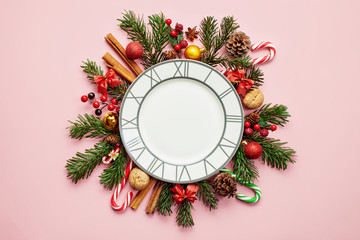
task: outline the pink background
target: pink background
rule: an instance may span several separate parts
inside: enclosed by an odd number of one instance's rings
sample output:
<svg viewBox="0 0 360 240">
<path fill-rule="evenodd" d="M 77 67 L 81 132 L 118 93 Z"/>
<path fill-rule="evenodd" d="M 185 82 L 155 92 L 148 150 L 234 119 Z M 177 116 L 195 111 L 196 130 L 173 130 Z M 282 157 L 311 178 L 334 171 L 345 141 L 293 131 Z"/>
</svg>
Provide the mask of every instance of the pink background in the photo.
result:
<svg viewBox="0 0 360 240">
<path fill-rule="evenodd" d="M 187 0 L 177 1 L 99 1 L 89 0 L 75 1 L 15 0 L 2 2 L 0 18 L 1 34 L 1 114 L 0 123 L 2 127 L 0 150 L 1 154 L 0 181 L 1 186 L 0 211 L 0 239 L 118 239 L 127 237 L 131 239 L 197 239 L 201 238 L 216 239 L 223 238 L 258 239 L 359 239 L 359 199 L 360 195 L 358 173 L 360 166 L 358 149 L 360 129 L 358 57 L 359 53 L 359 1 L 237 1 L 233 0 L 196 3 Z M 98 167 L 90 178 L 76 185 L 66 178 L 65 162 L 77 152 L 93 146 L 94 140 L 75 141 L 68 138 L 67 120 L 74 120 L 77 114 L 94 111 L 89 105 L 80 103 L 80 96 L 95 90 L 80 69 L 81 61 L 88 58 L 103 64 L 101 57 L 107 51 L 114 53 L 103 37 L 111 31 L 125 46 L 127 42 L 125 33 L 118 28 L 116 19 L 121 17 L 122 9 L 132 9 L 145 15 L 162 11 L 175 22 L 181 22 L 186 27 L 197 25 L 205 15 L 215 15 L 218 19 L 226 15 L 235 15 L 242 29 L 255 42 L 270 40 L 277 46 L 278 54 L 273 62 L 261 66 L 265 73 L 266 81 L 262 88 L 266 102 L 287 104 L 292 115 L 291 124 L 270 135 L 289 142 L 298 152 L 297 163 L 283 173 L 257 162 L 261 176 L 258 183 L 264 193 L 261 201 L 252 206 L 233 199 L 221 199 L 218 210 L 210 212 L 197 201 L 193 213 L 196 226 L 192 229 L 180 229 L 176 226 L 175 217 L 149 216 L 144 213 L 147 198 L 137 211 L 129 210 L 120 214 L 111 209 L 109 202 L 112 192 L 104 189 L 98 182 L 103 166 Z M 252 55 L 260 56 L 263 52 Z"/>
</svg>

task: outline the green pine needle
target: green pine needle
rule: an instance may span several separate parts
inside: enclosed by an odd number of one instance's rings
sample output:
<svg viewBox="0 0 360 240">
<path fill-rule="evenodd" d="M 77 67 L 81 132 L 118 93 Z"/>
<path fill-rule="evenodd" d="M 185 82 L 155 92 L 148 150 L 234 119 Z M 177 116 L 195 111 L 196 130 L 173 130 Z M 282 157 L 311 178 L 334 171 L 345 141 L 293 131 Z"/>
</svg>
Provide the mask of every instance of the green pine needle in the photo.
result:
<svg viewBox="0 0 360 240">
<path fill-rule="evenodd" d="M 210 211 L 216 209 L 218 204 L 219 199 L 217 197 L 214 192 L 213 188 L 211 184 L 208 180 L 204 180 L 197 183 L 196 183 L 199 187 L 199 189 L 196 194 L 203 203 L 207 206 L 208 206 Z"/>
<path fill-rule="evenodd" d="M 236 175 L 236 179 L 237 179 L 242 183 L 253 182 L 258 179 L 259 175 L 258 170 L 254 163 L 254 160 L 250 159 L 248 159 L 245 155 L 244 149 L 241 145 L 238 150 L 234 159 L 234 164 L 233 168 Z"/>
<path fill-rule="evenodd" d="M 191 214 L 191 210 L 194 209 L 192 203 L 187 199 L 185 199 L 181 204 L 177 204 L 176 202 L 173 204 L 177 205 L 177 209 L 176 214 L 177 212 L 176 221 L 179 227 L 180 226 L 186 228 L 194 226 L 194 223 L 193 218 Z"/>
<path fill-rule="evenodd" d="M 126 156 L 123 150 L 121 150 L 118 157 L 113 161 L 108 169 L 104 169 L 103 173 L 99 176 L 100 178 L 100 183 L 106 188 L 107 188 L 111 190 L 119 184 L 124 176 L 124 171 L 126 166 L 127 160 Z"/>
<path fill-rule="evenodd" d="M 88 59 L 87 59 L 86 63 L 84 60 L 83 63 L 84 65 L 80 67 L 82 68 L 84 72 L 88 74 L 87 78 L 91 81 L 91 83 L 95 84 L 94 77 L 96 75 L 104 76 L 102 75 L 104 75 L 103 71 L 100 66 L 97 65 L 96 62 L 92 61 Z"/>
<path fill-rule="evenodd" d="M 105 142 L 101 142 L 96 144 L 95 144 L 94 148 L 85 150 L 85 153 L 77 152 L 76 157 L 70 158 L 72 159 L 67 160 L 67 163 L 65 167 L 67 170 L 67 177 L 71 179 L 76 183 L 81 179 L 84 179 L 89 177 L 97 165 L 101 163 L 103 156 L 107 155 L 114 147 Z"/>
<path fill-rule="evenodd" d="M 174 187 L 174 184 L 170 183 L 163 182 L 163 185 L 162 190 L 160 194 L 159 199 L 157 203 L 156 209 L 159 213 L 161 215 L 166 216 L 170 216 L 172 213 L 171 207 L 172 207 L 174 201 L 173 200 L 173 194 L 170 188 Z"/>
<path fill-rule="evenodd" d="M 102 120 L 92 115 L 86 114 L 83 115 L 85 116 L 78 115 L 78 119 L 75 122 L 69 121 L 72 125 L 68 127 L 68 128 L 70 132 L 70 137 L 76 139 L 82 139 L 83 137 L 88 138 L 102 138 L 111 134 L 113 134 L 113 132 L 105 128 Z"/>
<path fill-rule="evenodd" d="M 260 114 L 260 118 L 259 123 L 262 128 L 268 128 L 273 124 L 283 126 L 288 122 L 288 118 L 291 116 L 287 110 L 288 108 L 285 106 L 280 104 L 280 105 L 276 104 L 272 106 L 271 107 L 271 103 L 264 105 L 259 109 L 254 112 Z"/>
<path fill-rule="evenodd" d="M 250 79 L 254 81 L 254 85 L 255 87 L 259 87 L 263 84 L 264 80 L 264 74 L 259 68 L 255 66 L 252 66 L 246 69 L 246 73 L 245 78 L 246 78 Z M 249 63 L 251 60 L 252 59 L 249 59 Z"/>
</svg>

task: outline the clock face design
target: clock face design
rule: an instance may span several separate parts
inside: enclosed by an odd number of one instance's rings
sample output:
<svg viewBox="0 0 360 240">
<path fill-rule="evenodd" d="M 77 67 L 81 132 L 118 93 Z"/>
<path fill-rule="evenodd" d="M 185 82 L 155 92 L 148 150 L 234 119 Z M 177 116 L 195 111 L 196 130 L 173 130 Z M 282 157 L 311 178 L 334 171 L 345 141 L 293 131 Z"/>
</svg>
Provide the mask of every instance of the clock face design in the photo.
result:
<svg viewBox="0 0 360 240">
<path fill-rule="evenodd" d="M 143 72 L 130 86 L 123 99 L 119 115 L 119 125 L 122 141 L 127 152 L 137 166 L 155 178 L 168 182 L 177 183 L 187 183 L 199 181 L 207 178 L 216 173 L 228 163 L 234 155 L 239 146 L 242 137 L 244 116 L 242 106 L 238 95 L 231 83 L 218 71 L 206 64 L 196 61 L 179 59 L 181 60 L 170 60 L 157 64 Z"/>
</svg>

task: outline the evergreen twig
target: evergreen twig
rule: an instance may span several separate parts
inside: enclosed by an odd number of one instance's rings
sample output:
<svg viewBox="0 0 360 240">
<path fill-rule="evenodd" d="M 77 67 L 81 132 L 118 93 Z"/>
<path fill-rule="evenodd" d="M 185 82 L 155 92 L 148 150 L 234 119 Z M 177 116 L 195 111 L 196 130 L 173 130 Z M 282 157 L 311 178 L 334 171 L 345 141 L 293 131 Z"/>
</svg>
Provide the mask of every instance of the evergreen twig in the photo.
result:
<svg viewBox="0 0 360 240">
<path fill-rule="evenodd" d="M 218 204 L 219 199 L 218 198 L 215 194 L 213 190 L 213 188 L 211 184 L 208 180 L 204 180 L 197 183 L 197 184 L 199 187 L 199 189 L 196 194 L 203 203 L 207 206 L 208 206 L 210 211 L 216 209 Z"/>
<path fill-rule="evenodd" d="M 194 209 L 192 203 L 187 199 L 185 199 L 181 204 L 177 204 L 175 203 L 177 206 L 177 211 L 176 221 L 179 227 L 180 226 L 185 227 L 185 228 L 194 226 L 194 223 L 193 218 L 191 214 L 191 210 Z"/>
<path fill-rule="evenodd" d="M 159 199 L 157 203 L 156 209 L 159 213 L 161 215 L 166 216 L 170 216 L 172 213 L 171 207 L 172 207 L 174 201 L 173 200 L 173 194 L 170 189 L 171 188 L 175 185 L 171 183 L 169 183 L 163 182 L 163 185 L 162 190 L 160 194 Z"/>
<path fill-rule="evenodd" d="M 124 176 L 124 172 L 126 165 L 127 159 L 125 154 L 123 150 L 121 150 L 118 157 L 114 160 L 108 169 L 104 169 L 103 173 L 99 176 L 100 178 L 100 183 L 104 185 L 104 187 L 109 189 L 111 190 L 121 182 L 121 178 L 125 177 Z"/>
<path fill-rule="evenodd" d="M 246 78 L 250 79 L 254 81 L 254 86 L 252 87 L 258 87 L 262 85 L 264 81 L 264 76 L 263 72 L 259 68 L 255 66 L 252 66 L 246 69 L 245 79 Z M 250 58 L 249 61 L 250 63 Z"/>
<path fill-rule="evenodd" d="M 96 75 L 100 75 L 102 76 L 104 75 L 103 71 L 100 66 L 97 65 L 96 62 L 92 61 L 88 59 L 87 59 L 86 63 L 84 60 L 83 63 L 84 65 L 81 66 L 84 72 L 88 74 L 87 77 L 91 82 L 91 83 L 96 84 L 94 80 L 94 76 Z"/>
<path fill-rule="evenodd" d="M 165 17 L 163 13 L 153 15 L 149 16 L 149 24 L 152 31 L 147 28 L 145 23 L 143 17 L 137 16 L 134 12 L 130 10 L 123 13 L 123 19 L 116 19 L 121 22 L 119 25 L 128 35 L 128 38 L 134 41 L 138 42 L 143 46 L 144 52 L 142 58 L 142 62 L 145 69 L 166 59 L 162 51 L 167 44 L 168 38 L 168 27 L 166 24 Z"/>
<path fill-rule="evenodd" d="M 94 148 L 85 150 L 85 153 L 77 152 L 76 157 L 70 158 L 72 159 L 67 160 L 67 163 L 65 167 L 67 170 L 67 177 L 72 179 L 76 183 L 81 179 L 88 178 L 91 174 L 96 166 L 100 164 L 102 160 L 102 157 L 106 155 L 112 150 L 113 146 L 112 146 L 105 142 L 102 142 L 95 144 Z"/>
<path fill-rule="evenodd" d="M 291 116 L 287 110 L 286 106 L 280 104 L 280 105 L 276 104 L 272 106 L 271 107 L 271 103 L 264 105 L 259 109 L 254 112 L 259 113 L 260 117 L 259 123 L 262 128 L 267 128 L 269 127 L 273 124 L 283 126 L 288 122 L 287 118 Z"/>
<path fill-rule="evenodd" d="M 254 160 L 250 159 L 248 159 L 245 155 L 244 149 L 241 145 L 238 150 L 234 159 L 234 164 L 233 168 L 236 175 L 236 179 L 237 179 L 241 182 L 239 183 L 253 182 L 258 179 L 259 175 L 258 170 L 254 163 Z"/>
<path fill-rule="evenodd" d="M 72 125 L 68 127 L 68 128 L 70 132 L 70 137 L 76 139 L 82 139 L 83 137 L 88 138 L 100 138 L 113 134 L 112 131 L 108 130 L 104 127 L 103 122 L 102 120 L 92 115 L 86 114 L 85 112 L 84 116 L 78 114 L 78 118 L 75 122 L 69 121 Z"/>
</svg>

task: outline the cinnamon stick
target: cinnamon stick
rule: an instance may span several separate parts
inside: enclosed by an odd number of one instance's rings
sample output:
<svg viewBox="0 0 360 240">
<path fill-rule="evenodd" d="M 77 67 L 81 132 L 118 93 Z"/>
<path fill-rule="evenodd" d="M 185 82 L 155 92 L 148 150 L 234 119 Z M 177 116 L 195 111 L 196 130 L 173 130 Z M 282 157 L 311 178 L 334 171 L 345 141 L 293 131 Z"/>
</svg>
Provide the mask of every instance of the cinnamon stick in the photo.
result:
<svg viewBox="0 0 360 240">
<path fill-rule="evenodd" d="M 159 180 L 154 188 L 154 190 L 147 207 L 146 209 L 146 213 L 151 214 L 153 214 L 155 210 L 157 203 L 159 199 L 159 197 L 163 187 L 163 182 L 160 181 Z"/>
<path fill-rule="evenodd" d="M 128 65 L 135 74 L 137 76 L 141 74 L 142 72 L 142 71 L 135 61 L 132 60 L 128 58 L 126 54 L 126 50 L 123 47 L 114 36 L 110 33 L 105 37 L 105 38 L 110 45 L 117 51 L 120 56 Z"/>
<path fill-rule="evenodd" d="M 149 182 L 149 183 L 146 188 L 138 192 L 136 196 L 132 202 L 131 201 L 130 207 L 135 210 L 136 210 L 146 195 L 147 193 L 152 187 L 157 180 L 155 178 L 151 178 Z"/>
<path fill-rule="evenodd" d="M 136 77 L 132 74 L 120 63 L 109 53 L 108 52 L 102 57 L 106 62 L 107 63 L 106 65 L 111 68 L 126 79 L 127 80 L 131 82 L 133 82 L 134 81 Z"/>
</svg>

